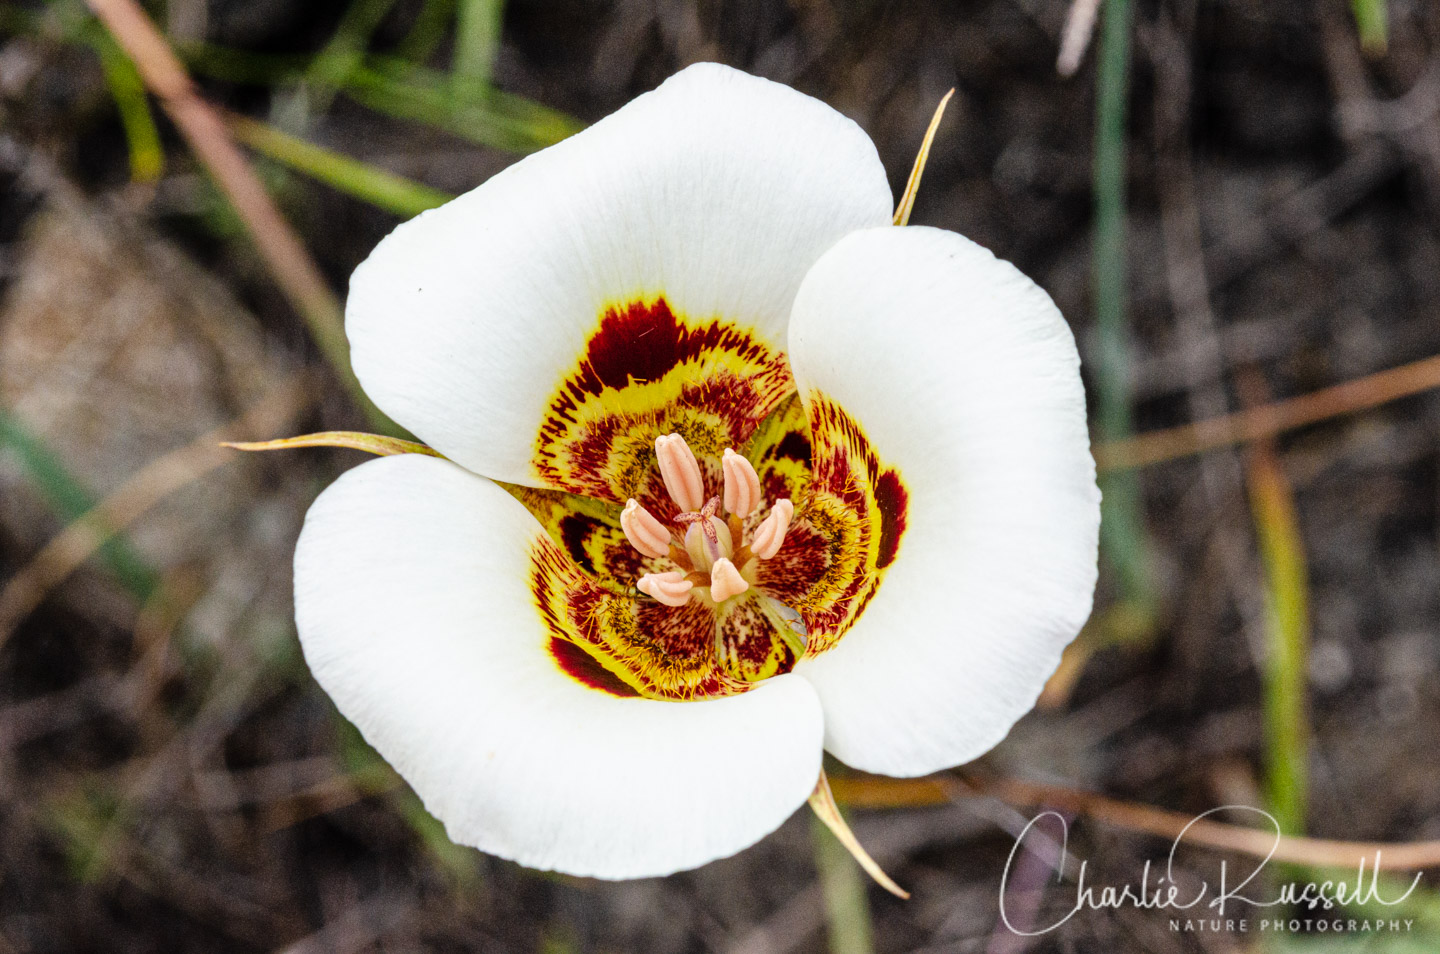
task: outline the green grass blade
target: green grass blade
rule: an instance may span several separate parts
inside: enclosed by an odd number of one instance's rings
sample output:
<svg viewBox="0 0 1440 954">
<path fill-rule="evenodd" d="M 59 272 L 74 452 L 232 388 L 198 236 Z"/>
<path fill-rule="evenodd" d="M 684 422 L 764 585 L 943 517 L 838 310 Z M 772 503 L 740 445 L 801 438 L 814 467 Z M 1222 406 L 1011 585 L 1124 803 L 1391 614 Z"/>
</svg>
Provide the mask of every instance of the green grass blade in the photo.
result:
<svg viewBox="0 0 1440 954">
<path fill-rule="evenodd" d="M 162 174 L 164 167 L 164 152 L 157 126 L 151 110 L 143 80 L 130 59 L 107 37 L 96 45 L 106 81 L 119 112 L 128 147 L 132 181 L 138 182 L 156 182 Z"/>
<path fill-rule="evenodd" d="M 317 113 L 326 111 L 334 92 L 344 85 L 351 73 L 362 64 L 373 35 L 395 4 L 396 0 L 356 0 L 347 9 L 332 37 L 311 62 L 305 73 L 305 79 L 310 97 L 310 108 Z"/>
<path fill-rule="evenodd" d="M 268 86 L 281 84 L 302 77 L 312 60 L 304 55 L 262 53 L 235 49 L 205 42 L 180 41 L 175 44 L 176 51 L 192 72 L 212 79 L 239 84 Z"/>
<path fill-rule="evenodd" d="M 448 202 L 454 196 L 290 135 L 264 123 L 245 117 L 231 118 L 231 128 L 241 142 L 265 156 L 354 197 L 406 218 Z"/>
<path fill-rule="evenodd" d="M 392 57 L 370 56 L 346 78 L 342 92 L 367 108 L 393 117 L 423 123 L 490 147 L 523 154 L 552 145 L 585 127 L 579 120 L 521 96 L 500 91 L 487 84 L 454 80 L 447 74 Z M 187 64 L 198 74 L 227 81 L 276 86 L 303 76 L 305 59 L 290 56 L 253 53 L 206 44 L 188 43 L 178 47 Z"/>
<path fill-rule="evenodd" d="M 1263 676 L 1266 738 L 1266 794 L 1271 810 L 1286 834 L 1303 834 L 1308 793 L 1309 722 L 1307 712 L 1307 685 L 1309 622 L 1307 569 L 1299 524 L 1289 483 L 1269 446 L 1261 444 L 1252 455 L 1248 472 L 1250 497 L 1265 578 L 1267 654 Z"/>
<path fill-rule="evenodd" d="M 553 144 L 584 128 L 582 123 L 560 112 L 484 84 L 455 81 L 445 74 L 392 59 L 372 57 L 368 66 L 353 73 L 345 93 L 367 107 L 392 116 L 426 123 L 483 145 L 518 153 L 528 153 Z"/>
<path fill-rule="evenodd" d="M 459 4 L 452 72 L 458 81 L 489 83 L 492 77 L 495 59 L 500 45 L 504 6 L 503 0 L 459 0 Z"/>
<path fill-rule="evenodd" d="M 92 21 L 79 19 L 74 11 L 51 8 L 47 15 L 0 5 L 0 32 L 21 35 L 37 35 L 69 41 L 84 42 L 91 46 L 100 58 L 103 74 L 117 108 L 127 142 L 132 180 L 138 182 L 155 182 L 164 171 L 164 151 L 143 82 L 134 66 L 109 36 Z"/>
<path fill-rule="evenodd" d="M 1131 15 L 1130 0 L 1105 0 L 1098 53 L 1097 100 L 1094 157 L 1093 291 L 1098 341 L 1096 372 L 1098 437 L 1105 441 L 1124 439 L 1133 431 L 1129 378 L 1130 352 L 1128 333 L 1126 228 L 1127 224 L 1127 110 L 1129 90 Z M 1119 575 L 1122 597 L 1148 611 L 1155 602 L 1142 515 L 1139 475 L 1132 471 L 1102 477 L 1103 505 L 1102 538 L 1107 560 Z"/>
<path fill-rule="evenodd" d="M 454 80 L 447 74 L 394 57 L 371 56 L 348 76 L 342 92 L 365 107 L 393 117 L 426 124 L 480 144 L 522 154 L 549 146 L 581 130 L 585 124 L 566 114 L 520 96 L 495 89 L 487 84 Z M 302 75 L 306 61 L 294 57 L 233 50 L 209 44 L 190 44 L 178 47 L 187 64 L 199 74 L 222 80 L 276 86 Z"/>
<path fill-rule="evenodd" d="M 1388 15 L 1387 0 L 1351 0 L 1352 11 L 1360 38 L 1361 44 L 1367 53 L 1378 56 L 1386 51 L 1388 44 Z"/>
<path fill-rule="evenodd" d="M 64 521 L 69 522 L 79 518 L 96 506 L 97 500 L 83 484 L 68 471 L 61 460 L 7 411 L 0 409 L 0 451 L 13 455 L 22 469 L 55 513 Z M 125 588 L 142 601 L 151 597 L 159 586 L 160 577 L 128 543 L 122 536 L 116 536 L 99 549 L 97 555 L 103 565 L 113 572 Z"/>
<path fill-rule="evenodd" d="M 402 59 L 422 64 L 430 58 L 444 38 L 450 23 L 456 12 L 456 0 L 424 0 L 409 31 L 399 44 L 397 54 Z"/>
</svg>

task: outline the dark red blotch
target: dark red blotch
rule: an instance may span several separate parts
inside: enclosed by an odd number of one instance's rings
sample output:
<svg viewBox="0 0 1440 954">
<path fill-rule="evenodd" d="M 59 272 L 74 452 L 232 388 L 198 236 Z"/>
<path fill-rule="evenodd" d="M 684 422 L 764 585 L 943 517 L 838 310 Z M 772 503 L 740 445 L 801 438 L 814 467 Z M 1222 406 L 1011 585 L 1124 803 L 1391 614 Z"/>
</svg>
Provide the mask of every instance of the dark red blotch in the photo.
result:
<svg viewBox="0 0 1440 954">
<path fill-rule="evenodd" d="M 773 459 L 790 459 L 808 464 L 811 460 L 812 454 L 812 445 L 807 435 L 795 431 L 789 431 L 769 452 L 769 456 Z"/>
<path fill-rule="evenodd" d="M 683 360 L 698 353 L 693 337 L 687 334 L 663 297 L 653 302 L 633 302 L 621 308 L 608 311 L 602 318 L 599 329 L 589 342 L 579 382 L 581 389 L 593 395 L 599 395 L 605 387 L 621 390 L 632 381 L 657 381 Z"/>
<path fill-rule="evenodd" d="M 873 483 L 872 491 L 881 519 L 881 529 L 877 557 L 877 568 L 883 569 L 892 563 L 896 555 L 901 537 L 905 529 L 908 500 L 908 494 L 895 470 L 881 472 Z"/>
<path fill-rule="evenodd" d="M 561 519 L 558 526 L 561 539 L 573 561 L 588 573 L 595 573 L 593 562 L 585 547 L 586 542 L 594 531 L 598 522 L 592 518 L 577 514 L 570 514 Z"/>
<path fill-rule="evenodd" d="M 632 687 L 620 679 L 577 645 L 567 640 L 552 636 L 548 649 L 555 660 L 566 673 L 587 686 L 621 697 L 636 697 L 640 694 Z"/>
</svg>

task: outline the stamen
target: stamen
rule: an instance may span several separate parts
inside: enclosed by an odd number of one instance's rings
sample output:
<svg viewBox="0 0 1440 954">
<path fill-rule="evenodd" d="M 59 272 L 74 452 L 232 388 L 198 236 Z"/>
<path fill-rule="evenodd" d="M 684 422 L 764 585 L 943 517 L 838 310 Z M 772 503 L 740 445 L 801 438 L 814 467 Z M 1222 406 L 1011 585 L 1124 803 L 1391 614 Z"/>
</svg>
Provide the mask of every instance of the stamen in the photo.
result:
<svg viewBox="0 0 1440 954">
<path fill-rule="evenodd" d="M 632 498 L 627 501 L 620 517 L 621 527 L 628 541 L 637 551 L 646 556 L 656 558 L 668 556 L 670 547 L 671 535 L 664 525 L 636 500 Z"/>
<path fill-rule="evenodd" d="M 750 544 L 750 549 L 755 556 L 761 559 L 770 559 L 778 552 L 783 542 L 794 512 L 794 507 L 790 500 L 782 498 L 775 502 L 769 514 L 756 529 Z"/>
<path fill-rule="evenodd" d="M 685 578 L 684 574 L 677 571 L 668 571 L 656 574 L 646 574 L 637 581 L 637 588 L 663 604 L 675 607 L 683 606 L 689 601 L 692 589 L 694 584 Z"/>
<path fill-rule="evenodd" d="M 711 569 L 711 598 L 718 603 L 744 592 L 749 589 L 749 584 L 743 579 L 734 564 L 727 558 L 721 558 L 715 561 Z"/>
<path fill-rule="evenodd" d="M 694 454 L 680 435 L 673 433 L 656 438 L 655 444 L 657 460 L 665 488 L 681 511 L 697 511 L 705 500 L 702 473 Z"/>
<path fill-rule="evenodd" d="M 703 474 L 692 450 L 680 435 L 672 433 L 655 439 L 658 466 L 666 489 L 680 510 L 672 521 L 685 529 L 678 547 L 664 524 L 632 497 L 621 513 L 621 525 L 628 541 L 639 553 L 656 558 L 667 556 L 681 569 L 643 575 L 637 582 L 638 589 L 664 604 L 677 607 L 686 605 L 696 587 L 708 587 L 712 601 L 720 604 L 751 589 L 736 563 L 746 565 L 754 558 L 769 559 L 780 549 L 795 511 L 790 499 L 778 499 L 758 527 L 750 544 L 737 549 L 746 519 L 761 504 L 761 480 L 749 461 L 729 447 L 724 450 L 721 463 L 724 482 L 723 499 L 728 518 L 718 517 L 723 497 L 704 498 Z M 717 652 L 723 664 L 725 648 L 717 644 Z"/>
<path fill-rule="evenodd" d="M 759 478 L 754 468 L 747 459 L 726 447 L 722 457 L 722 468 L 724 479 L 724 506 L 729 513 L 742 518 L 748 515 L 759 503 L 761 488 Z"/>
</svg>

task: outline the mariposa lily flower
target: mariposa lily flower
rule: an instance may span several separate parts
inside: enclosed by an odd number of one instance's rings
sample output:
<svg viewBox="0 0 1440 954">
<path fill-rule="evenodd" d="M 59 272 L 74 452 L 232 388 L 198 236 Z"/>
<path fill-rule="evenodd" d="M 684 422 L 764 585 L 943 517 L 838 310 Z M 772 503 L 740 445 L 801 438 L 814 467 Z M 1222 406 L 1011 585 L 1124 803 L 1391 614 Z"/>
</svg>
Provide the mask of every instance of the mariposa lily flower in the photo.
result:
<svg viewBox="0 0 1440 954">
<path fill-rule="evenodd" d="M 818 100 L 729 68 L 692 66 L 580 134 L 515 164 L 466 195 L 397 228 L 353 275 L 346 318 L 356 374 L 375 403 L 434 450 L 367 461 L 341 477 L 310 508 L 294 559 L 300 642 L 315 678 L 458 842 L 537 868 L 610 878 L 663 875 L 737 852 L 772 831 L 816 790 L 824 750 L 860 770 L 914 777 L 984 754 L 1030 706 L 1092 607 L 1099 510 L 1074 338 L 1048 296 L 1005 261 L 950 231 L 892 225 L 892 195 L 874 146 L 857 125 Z"/>
</svg>

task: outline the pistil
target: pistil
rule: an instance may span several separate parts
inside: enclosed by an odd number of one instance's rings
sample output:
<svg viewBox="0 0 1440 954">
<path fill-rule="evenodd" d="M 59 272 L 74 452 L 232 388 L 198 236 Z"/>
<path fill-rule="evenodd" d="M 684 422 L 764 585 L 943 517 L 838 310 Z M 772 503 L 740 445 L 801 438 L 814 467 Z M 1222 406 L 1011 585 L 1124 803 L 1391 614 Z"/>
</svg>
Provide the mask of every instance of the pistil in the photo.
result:
<svg viewBox="0 0 1440 954">
<path fill-rule="evenodd" d="M 685 550 L 696 570 L 704 571 L 709 569 L 718 559 L 732 557 L 734 552 L 732 535 L 727 525 L 714 516 L 690 524 L 685 533 Z"/>
</svg>

